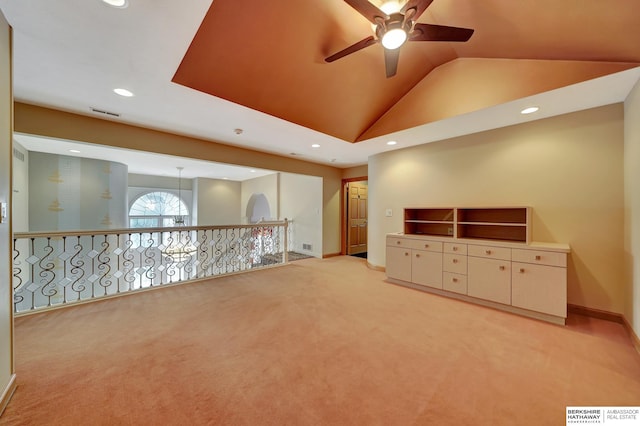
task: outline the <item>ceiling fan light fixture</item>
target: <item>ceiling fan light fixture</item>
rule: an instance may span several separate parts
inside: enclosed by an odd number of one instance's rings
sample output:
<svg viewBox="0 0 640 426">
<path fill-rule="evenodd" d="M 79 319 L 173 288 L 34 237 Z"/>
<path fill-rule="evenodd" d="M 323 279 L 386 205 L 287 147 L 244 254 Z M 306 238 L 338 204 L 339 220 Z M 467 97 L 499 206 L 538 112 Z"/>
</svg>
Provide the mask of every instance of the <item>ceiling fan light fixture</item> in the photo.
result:
<svg viewBox="0 0 640 426">
<path fill-rule="evenodd" d="M 386 13 L 388 15 L 389 15 L 400 12 L 402 8 L 402 5 L 400 1 L 394 0 L 388 0 L 390 1 L 385 1 L 380 5 L 379 9 Z"/>
<path fill-rule="evenodd" d="M 406 21 L 404 15 L 400 13 L 395 13 L 390 15 L 384 22 L 378 24 L 376 30 L 376 34 L 384 48 L 390 50 L 398 49 L 400 47 L 407 41 L 409 32 L 411 31 L 411 21 Z"/>
<path fill-rule="evenodd" d="M 406 42 L 407 38 L 407 34 L 405 30 L 400 28 L 395 28 L 387 31 L 382 37 L 381 42 L 385 49 L 393 50 L 400 47 Z"/>
</svg>

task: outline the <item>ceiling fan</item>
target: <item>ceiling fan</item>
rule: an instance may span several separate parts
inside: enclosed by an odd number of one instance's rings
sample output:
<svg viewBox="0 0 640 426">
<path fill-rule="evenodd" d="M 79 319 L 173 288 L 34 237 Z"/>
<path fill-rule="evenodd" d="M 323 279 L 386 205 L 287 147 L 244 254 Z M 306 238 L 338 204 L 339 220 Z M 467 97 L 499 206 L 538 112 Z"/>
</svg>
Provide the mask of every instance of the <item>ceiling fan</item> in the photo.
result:
<svg viewBox="0 0 640 426">
<path fill-rule="evenodd" d="M 332 62 L 379 42 L 383 45 L 384 49 L 386 74 L 387 78 L 394 76 L 397 70 L 400 47 L 407 41 L 432 41 L 467 42 L 475 30 L 471 29 L 421 23 L 416 23 L 416 21 L 434 0 L 409 0 L 401 8 L 398 1 L 386 1 L 379 9 L 367 0 L 343 0 L 368 20 L 375 26 L 375 36 L 370 36 L 326 58 L 325 62 Z"/>
</svg>

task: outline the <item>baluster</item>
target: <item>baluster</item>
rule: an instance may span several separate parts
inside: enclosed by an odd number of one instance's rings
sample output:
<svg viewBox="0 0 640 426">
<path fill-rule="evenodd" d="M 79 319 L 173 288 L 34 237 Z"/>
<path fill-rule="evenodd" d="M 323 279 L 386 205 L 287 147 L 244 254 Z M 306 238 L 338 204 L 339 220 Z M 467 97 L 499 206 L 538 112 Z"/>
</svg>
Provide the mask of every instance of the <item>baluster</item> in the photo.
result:
<svg viewBox="0 0 640 426">
<path fill-rule="evenodd" d="M 80 275 L 75 278 L 75 280 L 70 284 L 70 288 L 77 293 L 77 300 L 79 301 L 81 298 L 81 292 L 87 288 L 82 280 L 85 274 L 84 266 L 85 264 L 80 255 L 83 248 L 81 241 L 81 236 L 77 236 L 77 240 L 74 248 L 75 252 L 74 255 L 70 258 L 69 262 L 71 266 L 70 272 L 72 276 Z"/>
<path fill-rule="evenodd" d="M 21 261 L 17 260 L 20 258 L 20 251 L 18 248 L 17 240 L 15 237 L 13 241 L 14 242 L 13 249 L 14 253 L 13 262 L 13 278 L 14 312 L 18 312 L 18 305 L 25 299 L 22 295 L 23 290 L 21 288 L 23 282 L 21 276 L 22 270 L 19 266 L 21 265 Z"/>
<path fill-rule="evenodd" d="M 97 268 L 101 274 L 98 283 L 102 287 L 104 296 L 108 295 L 108 287 L 110 287 L 112 283 L 109 274 L 111 270 L 109 253 L 108 250 L 110 246 L 108 239 L 108 235 L 104 234 L 104 241 L 100 244 L 102 249 L 99 253 L 96 258 L 99 263 Z"/>
</svg>

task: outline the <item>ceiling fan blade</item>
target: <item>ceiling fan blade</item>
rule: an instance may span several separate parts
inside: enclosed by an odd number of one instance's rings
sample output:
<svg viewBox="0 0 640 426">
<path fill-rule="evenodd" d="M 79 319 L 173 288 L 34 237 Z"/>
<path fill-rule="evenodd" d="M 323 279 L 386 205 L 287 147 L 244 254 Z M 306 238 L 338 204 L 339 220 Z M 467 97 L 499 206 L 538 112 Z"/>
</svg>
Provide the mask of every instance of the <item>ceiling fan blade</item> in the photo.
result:
<svg viewBox="0 0 640 426">
<path fill-rule="evenodd" d="M 410 9 L 414 8 L 415 12 L 409 16 L 409 20 L 410 19 L 415 22 L 430 5 L 434 0 L 409 0 L 403 7 L 401 10 L 401 13 L 406 14 Z"/>
<path fill-rule="evenodd" d="M 412 32 L 409 37 L 410 41 L 438 41 L 461 42 L 467 42 L 475 31 L 472 29 L 462 28 L 429 24 L 416 23 Z"/>
<path fill-rule="evenodd" d="M 391 50 L 389 49 L 384 49 L 386 74 L 386 77 L 389 78 L 395 75 L 397 70 L 400 48 Z"/>
<path fill-rule="evenodd" d="M 343 57 L 360 50 L 370 46 L 377 43 L 373 36 L 370 36 L 338 52 L 326 58 L 325 57 L 325 62 L 332 62 Z"/>
<path fill-rule="evenodd" d="M 348 4 L 373 24 L 378 24 L 378 21 L 380 19 L 384 20 L 388 18 L 388 15 L 369 2 L 368 0 L 344 0 Z"/>
</svg>

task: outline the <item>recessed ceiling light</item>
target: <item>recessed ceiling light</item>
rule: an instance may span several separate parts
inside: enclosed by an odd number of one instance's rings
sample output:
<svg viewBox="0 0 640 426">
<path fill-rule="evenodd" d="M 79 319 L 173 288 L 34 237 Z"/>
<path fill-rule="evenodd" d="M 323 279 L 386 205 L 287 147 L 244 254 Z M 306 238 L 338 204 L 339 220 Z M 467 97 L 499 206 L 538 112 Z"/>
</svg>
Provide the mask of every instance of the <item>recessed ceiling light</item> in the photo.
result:
<svg viewBox="0 0 640 426">
<path fill-rule="evenodd" d="M 227 180 L 230 178 L 226 177 L 223 177 L 223 180 Z"/>
<path fill-rule="evenodd" d="M 102 0 L 103 2 L 104 3 L 110 6 L 117 8 L 125 8 L 129 5 L 127 0 Z"/>
<path fill-rule="evenodd" d="M 387 145 L 395 145 L 398 143 L 395 141 L 389 141 L 388 140 Z"/>
<path fill-rule="evenodd" d="M 539 109 L 539 107 L 535 106 L 530 107 L 526 108 L 521 111 L 521 114 L 529 114 L 537 112 Z"/>
<path fill-rule="evenodd" d="M 318 148 L 321 146 L 318 144 L 312 144 L 312 146 L 311 144 L 312 148 Z"/>
<path fill-rule="evenodd" d="M 130 97 L 134 96 L 133 93 L 126 89 L 121 88 L 117 88 L 113 90 L 116 94 L 117 94 L 124 97 Z"/>
<path fill-rule="evenodd" d="M 80 153 L 81 151 L 74 149 L 70 149 L 69 152 L 74 153 Z"/>
<path fill-rule="evenodd" d="M 252 169 L 251 168 L 250 173 L 256 173 L 256 170 Z"/>
</svg>

